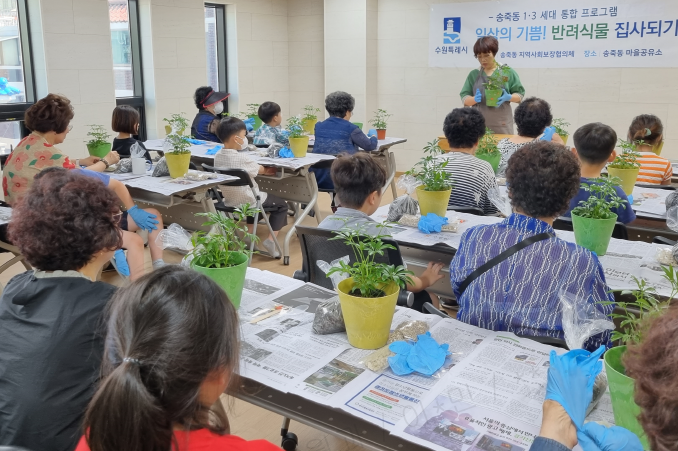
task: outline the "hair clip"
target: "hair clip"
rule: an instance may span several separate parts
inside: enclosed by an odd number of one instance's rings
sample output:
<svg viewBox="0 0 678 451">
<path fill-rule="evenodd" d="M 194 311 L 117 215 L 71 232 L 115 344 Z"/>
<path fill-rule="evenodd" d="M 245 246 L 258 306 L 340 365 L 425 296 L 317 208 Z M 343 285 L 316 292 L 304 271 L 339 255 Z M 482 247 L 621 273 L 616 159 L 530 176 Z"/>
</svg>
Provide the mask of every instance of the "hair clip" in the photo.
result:
<svg viewBox="0 0 678 451">
<path fill-rule="evenodd" d="M 124 359 L 123 357 L 123 362 L 131 363 L 140 367 L 141 363 L 138 359 L 126 357 Z"/>
<path fill-rule="evenodd" d="M 652 133 L 650 129 L 649 128 L 645 128 L 645 135 L 646 137 L 651 135 Z"/>
</svg>

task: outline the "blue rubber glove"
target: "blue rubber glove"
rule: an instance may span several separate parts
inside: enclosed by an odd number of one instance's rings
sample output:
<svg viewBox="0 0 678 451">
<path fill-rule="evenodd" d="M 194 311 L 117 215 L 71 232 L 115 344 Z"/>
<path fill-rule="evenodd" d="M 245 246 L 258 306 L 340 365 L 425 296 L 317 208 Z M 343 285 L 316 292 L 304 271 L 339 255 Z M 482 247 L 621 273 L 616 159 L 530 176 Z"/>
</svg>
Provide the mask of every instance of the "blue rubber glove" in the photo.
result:
<svg viewBox="0 0 678 451">
<path fill-rule="evenodd" d="M 442 231 L 442 226 L 448 222 L 448 218 L 439 216 L 434 213 L 429 213 L 425 216 L 421 216 L 421 217 L 418 223 L 418 229 L 423 233 L 427 234 L 434 233 Z"/>
<path fill-rule="evenodd" d="M 192 144 L 197 145 L 204 144 L 205 142 L 206 141 L 199 140 L 192 138 L 187 138 L 187 141 Z"/>
<path fill-rule="evenodd" d="M 579 444 L 584 451 L 639 451 L 643 450 L 642 444 L 637 436 L 628 430 L 618 426 L 606 427 L 594 422 L 589 422 L 584 425 L 581 431 L 578 431 L 577 436 Z"/>
<path fill-rule="evenodd" d="M 602 346 L 593 353 L 580 349 L 570 351 L 562 355 L 558 356 L 554 350 L 550 352 L 550 366 L 548 370 L 546 393 L 545 399 L 557 402 L 563 407 L 570 417 L 578 432 L 583 425 L 587 409 L 593 397 L 593 387 L 596 376 L 602 371 L 602 363 L 599 359 L 606 347 Z"/>
<path fill-rule="evenodd" d="M 280 158 L 294 158 L 294 154 L 293 153 L 289 147 L 282 147 L 284 148 L 280 149 L 279 154 L 278 154 Z"/>
<path fill-rule="evenodd" d="M 628 195 L 627 197 L 628 201 L 628 205 L 627 208 L 631 208 L 631 207 L 633 204 L 634 200 L 633 195 Z"/>
<path fill-rule="evenodd" d="M 389 350 L 397 354 L 387 359 L 393 372 L 397 375 L 405 375 L 415 372 L 428 376 L 432 375 L 443 366 L 446 358 L 450 353 L 448 349 L 448 344 L 439 345 L 431 336 L 429 332 L 418 336 L 417 342 L 413 345 L 404 341 L 400 341 L 394 342 L 389 345 Z"/>
<path fill-rule="evenodd" d="M 510 102 L 512 95 L 508 93 L 505 89 L 503 89 L 503 93 L 499 98 L 497 102 L 497 107 L 501 106 L 504 102 L 508 101 Z"/>
<path fill-rule="evenodd" d="M 289 138 L 290 134 L 291 133 L 287 130 L 282 130 L 281 133 L 282 136 L 286 138 Z"/>
<path fill-rule="evenodd" d="M 250 117 L 250 118 L 245 119 L 243 122 L 245 123 L 247 132 L 253 131 L 255 123 L 255 119 Z"/>
<path fill-rule="evenodd" d="M 551 141 L 556 131 L 555 127 L 551 126 L 550 127 L 546 127 L 540 140 L 547 141 Z"/>
<path fill-rule="evenodd" d="M 129 277 L 130 275 L 130 271 L 126 256 L 122 249 L 117 249 L 114 254 L 114 259 L 117 271 L 122 275 Z"/>
<path fill-rule="evenodd" d="M 391 369 L 396 375 L 405 375 L 413 373 L 415 371 L 407 364 L 407 358 L 413 349 L 413 345 L 404 341 L 397 341 L 389 344 L 389 350 L 397 355 L 388 358 L 388 362 Z"/>
<path fill-rule="evenodd" d="M 216 155 L 221 148 L 223 148 L 223 145 L 219 145 L 219 144 L 210 149 L 209 148 L 205 155 Z"/>
<path fill-rule="evenodd" d="M 481 103 L 482 101 L 482 94 L 479 88 L 476 91 L 474 98 L 474 101 L 477 103 Z"/>
<path fill-rule="evenodd" d="M 136 205 L 128 210 L 128 214 L 141 229 L 149 231 L 156 230 L 157 228 L 158 221 L 156 220 L 157 216 L 149 213 L 139 208 Z"/>
<path fill-rule="evenodd" d="M 368 133 L 367 134 L 368 137 L 377 137 L 377 133 L 376 129 L 369 129 Z"/>
</svg>

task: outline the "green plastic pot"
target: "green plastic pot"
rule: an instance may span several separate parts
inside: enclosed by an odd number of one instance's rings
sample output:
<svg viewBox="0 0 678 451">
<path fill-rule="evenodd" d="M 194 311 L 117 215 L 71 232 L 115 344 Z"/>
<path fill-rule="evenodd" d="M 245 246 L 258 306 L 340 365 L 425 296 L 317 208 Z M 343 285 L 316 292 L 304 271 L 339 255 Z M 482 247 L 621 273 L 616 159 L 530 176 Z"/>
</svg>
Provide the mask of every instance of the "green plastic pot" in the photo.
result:
<svg viewBox="0 0 678 451">
<path fill-rule="evenodd" d="M 621 181 L 621 186 L 627 196 L 632 194 L 639 172 L 639 168 L 629 169 L 622 169 L 611 167 L 607 168 L 609 176 L 614 177 L 618 177 Z"/>
<path fill-rule="evenodd" d="M 497 153 L 495 154 L 476 154 L 476 157 L 480 159 L 489 162 L 492 167 L 495 174 L 497 173 L 498 169 L 501 159 L 501 153 Z"/>
<path fill-rule="evenodd" d="M 625 375 L 625 369 L 622 362 L 622 356 L 626 350 L 626 346 L 620 346 L 611 349 L 606 352 L 604 356 L 604 360 L 609 387 L 614 415 L 615 423 L 618 426 L 624 427 L 638 436 L 645 450 L 650 449 L 647 437 L 637 419 L 640 409 L 634 400 L 634 380 Z"/>
<path fill-rule="evenodd" d="M 262 120 L 259 118 L 258 114 L 252 114 L 247 116 L 250 118 L 254 119 L 254 126 L 253 130 L 255 131 L 259 129 L 263 124 Z"/>
<path fill-rule="evenodd" d="M 309 134 L 313 135 L 315 131 L 315 126 L 318 121 L 316 120 L 318 119 L 305 119 L 303 120 L 302 121 L 302 127 L 305 132 Z"/>
<path fill-rule="evenodd" d="M 451 189 L 443 191 L 426 191 L 423 186 L 418 186 L 416 189 L 417 197 L 419 204 L 421 216 L 425 216 L 429 213 L 433 213 L 441 217 L 445 217 L 451 193 Z"/>
<path fill-rule="evenodd" d="M 191 265 L 194 270 L 207 276 L 219 285 L 226 293 L 236 309 L 240 306 L 249 258 L 246 254 L 238 252 L 229 252 L 229 259 L 232 259 L 237 265 L 223 268 L 207 268 L 195 265 Z"/>
<path fill-rule="evenodd" d="M 486 106 L 492 107 L 496 107 L 499 99 L 503 93 L 503 90 L 499 89 L 485 89 L 485 100 Z"/>
<path fill-rule="evenodd" d="M 617 215 L 613 213 L 613 217 L 609 219 L 599 219 L 585 218 L 572 213 L 572 219 L 576 244 L 577 244 L 595 253 L 599 256 L 605 255 L 608 247 L 615 224 L 617 220 Z"/>
<path fill-rule="evenodd" d="M 309 142 L 309 136 L 303 136 L 298 138 L 289 138 L 290 148 L 295 158 L 302 158 L 306 156 L 308 148 Z"/>
<path fill-rule="evenodd" d="M 363 126 L 363 123 L 359 122 L 352 122 L 352 124 L 356 125 L 358 128 L 362 130 Z"/>
<path fill-rule="evenodd" d="M 87 143 L 87 148 L 90 155 L 100 158 L 103 158 L 111 151 L 112 145 L 111 143 L 105 143 L 93 145 L 94 144 Z"/>
<path fill-rule="evenodd" d="M 177 154 L 169 152 L 166 152 L 164 156 L 165 156 L 168 168 L 171 178 L 179 178 L 185 176 L 189 169 L 190 163 L 191 153 Z"/>
</svg>

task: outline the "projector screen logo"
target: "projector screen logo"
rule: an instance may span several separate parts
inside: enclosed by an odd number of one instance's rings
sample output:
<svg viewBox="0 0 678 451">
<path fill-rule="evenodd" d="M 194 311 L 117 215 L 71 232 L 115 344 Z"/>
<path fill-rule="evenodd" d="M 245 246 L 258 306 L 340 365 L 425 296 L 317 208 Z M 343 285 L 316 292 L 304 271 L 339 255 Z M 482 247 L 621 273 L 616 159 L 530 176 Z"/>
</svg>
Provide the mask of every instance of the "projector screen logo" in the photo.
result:
<svg viewBox="0 0 678 451">
<path fill-rule="evenodd" d="M 461 17 L 451 17 L 447 18 L 444 18 L 444 44 L 460 44 L 461 22 Z"/>
</svg>

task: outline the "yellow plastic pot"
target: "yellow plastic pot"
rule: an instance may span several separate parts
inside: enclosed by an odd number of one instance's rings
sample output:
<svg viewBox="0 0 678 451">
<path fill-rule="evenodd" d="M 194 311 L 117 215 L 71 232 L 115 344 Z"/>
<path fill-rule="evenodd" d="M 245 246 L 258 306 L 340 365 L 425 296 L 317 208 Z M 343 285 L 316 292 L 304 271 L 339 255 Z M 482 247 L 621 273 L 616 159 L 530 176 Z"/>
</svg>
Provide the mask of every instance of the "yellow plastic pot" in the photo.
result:
<svg viewBox="0 0 678 451">
<path fill-rule="evenodd" d="M 167 135 L 171 134 L 172 133 L 172 129 L 171 126 L 167 125 L 165 125 L 165 130 Z M 178 130 L 177 133 L 179 135 L 183 135 L 183 134 L 185 130 L 183 127 L 182 129 Z"/>
<path fill-rule="evenodd" d="M 187 173 L 189 168 L 191 155 L 190 153 L 180 154 L 175 154 L 170 152 L 166 152 L 165 156 L 168 168 L 171 178 L 178 178 L 183 177 Z"/>
<path fill-rule="evenodd" d="M 384 291 L 387 296 L 376 298 L 366 298 L 353 296 L 348 294 L 354 285 L 353 278 L 348 278 L 338 284 L 337 291 L 341 306 L 349 343 L 353 346 L 360 349 L 376 349 L 386 346 L 400 288 L 395 284 L 389 285 Z"/>
<path fill-rule="evenodd" d="M 316 122 L 317 124 L 317 119 L 306 119 L 302 120 L 302 127 L 305 132 L 309 134 L 314 134 L 315 128 Z"/>
<path fill-rule="evenodd" d="M 304 136 L 297 138 L 289 138 L 290 147 L 292 152 L 296 158 L 301 158 L 306 156 L 308 150 L 309 140 L 309 136 Z"/>
<path fill-rule="evenodd" d="M 561 135 L 559 134 L 560 137 L 563 141 L 564 145 L 566 145 L 569 137 L 569 135 Z"/>
<path fill-rule="evenodd" d="M 443 191 L 426 191 L 423 186 L 418 186 L 416 190 L 421 215 L 424 216 L 430 213 L 434 213 L 439 216 L 445 217 L 451 192 L 451 189 Z"/>
<path fill-rule="evenodd" d="M 618 177 L 621 181 L 621 186 L 623 190 L 627 196 L 632 194 L 639 172 L 639 168 L 629 169 L 621 169 L 610 167 L 607 168 L 609 176 L 614 177 Z"/>
</svg>

